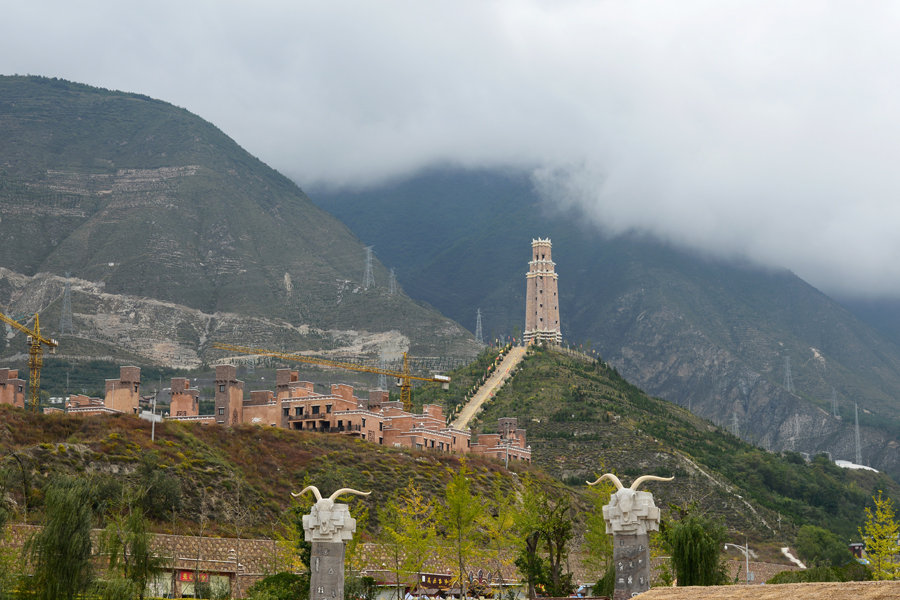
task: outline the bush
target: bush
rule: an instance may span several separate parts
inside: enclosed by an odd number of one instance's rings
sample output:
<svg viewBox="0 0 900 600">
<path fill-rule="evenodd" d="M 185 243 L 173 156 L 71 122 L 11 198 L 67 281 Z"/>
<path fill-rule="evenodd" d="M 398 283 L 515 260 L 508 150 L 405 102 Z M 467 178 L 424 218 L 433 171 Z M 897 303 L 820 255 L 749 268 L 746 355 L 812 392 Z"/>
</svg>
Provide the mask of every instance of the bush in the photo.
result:
<svg viewBox="0 0 900 600">
<path fill-rule="evenodd" d="M 309 575 L 299 575 L 287 572 L 282 572 L 267 577 L 259 581 L 248 589 L 248 598 L 252 600 L 294 600 L 298 598 L 307 598 L 309 594 Z"/>
</svg>

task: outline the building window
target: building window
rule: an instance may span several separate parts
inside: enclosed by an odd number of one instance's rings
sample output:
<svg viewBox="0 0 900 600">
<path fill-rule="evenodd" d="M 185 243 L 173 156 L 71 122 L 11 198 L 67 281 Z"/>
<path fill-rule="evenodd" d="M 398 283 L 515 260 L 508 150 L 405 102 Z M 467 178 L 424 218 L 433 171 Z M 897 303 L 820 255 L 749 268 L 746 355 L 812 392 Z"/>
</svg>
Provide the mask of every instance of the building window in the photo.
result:
<svg viewBox="0 0 900 600">
<path fill-rule="evenodd" d="M 361 420 L 361 426 L 364 427 L 366 426 L 366 420 L 367 419 L 363 418 Z"/>
<path fill-rule="evenodd" d="M 313 405 L 315 406 L 312 406 L 312 414 L 319 414 L 319 409 L 321 408 L 317 405 Z"/>
<path fill-rule="evenodd" d="M 303 407 L 295 407 L 295 415 L 298 416 L 302 416 L 303 412 Z"/>
<path fill-rule="evenodd" d="M 378 438 L 378 442 L 380 445 L 383 444 L 383 439 L 384 438 L 380 437 Z"/>
<path fill-rule="evenodd" d="M 224 392 L 225 390 L 225 386 L 224 384 L 220 384 L 219 386 L 219 390 L 220 392 Z"/>
<path fill-rule="evenodd" d="M 383 422 L 379 422 L 379 431 L 383 431 Z"/>
<path fill-rule="evenodd" d="M 326 405 L 326 413 L 328 413 L 330 414 L 332 410 L 332 405 Z"/>
<path fill-rule="evenodd" d="M 224 407 L 219 407 L 218 410 L 218 414 L 220 415 L 224 415 Z"/>
<path fill-rule="evenodd" d="M 283 416 L 289 416 L 289 408 L 283 408 Z"/>
<path fill-rule="evenodd" d="M 134 391 L 136 394 L 139 390 L 139 384 L 135 383 L 134 386 Z"/>
</svg>

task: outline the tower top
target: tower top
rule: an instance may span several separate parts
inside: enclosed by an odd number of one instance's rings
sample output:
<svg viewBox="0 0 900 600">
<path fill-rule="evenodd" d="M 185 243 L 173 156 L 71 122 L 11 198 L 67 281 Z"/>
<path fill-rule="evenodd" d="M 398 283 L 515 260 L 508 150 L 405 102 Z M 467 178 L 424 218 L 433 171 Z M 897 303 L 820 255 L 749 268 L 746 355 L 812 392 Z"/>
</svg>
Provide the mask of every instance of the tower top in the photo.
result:
<svg viewBox="0 0 900 600">
<path fill-rule="evenodd" d="M 552 243 L 550 238 L 544 239 L 538 238 L 532 240 L 532 247 L 539 246 L 545 246 L 552 247 Z"/>
</svg>

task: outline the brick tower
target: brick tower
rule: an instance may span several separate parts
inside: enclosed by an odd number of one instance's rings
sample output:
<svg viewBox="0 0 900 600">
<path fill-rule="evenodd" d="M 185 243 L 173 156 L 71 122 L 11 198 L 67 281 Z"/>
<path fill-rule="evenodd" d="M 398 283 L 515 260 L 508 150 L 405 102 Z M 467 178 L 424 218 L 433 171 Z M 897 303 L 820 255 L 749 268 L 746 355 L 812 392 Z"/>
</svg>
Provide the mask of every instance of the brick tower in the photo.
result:
<svg viewBox="0 0 900 600">
<path fill-rule="evenodd" d="M 524 337 L 525 343 L 540 343 L 561 344 L 562 338 L 559 320 L 558 293 L 558 277 L 551 255 L 552 244 L 550 239 L 542 239 L 532 240 L 532 259 L 529 263 L 529 270 L 526 275 L 526 316 Z"/>
</svg>

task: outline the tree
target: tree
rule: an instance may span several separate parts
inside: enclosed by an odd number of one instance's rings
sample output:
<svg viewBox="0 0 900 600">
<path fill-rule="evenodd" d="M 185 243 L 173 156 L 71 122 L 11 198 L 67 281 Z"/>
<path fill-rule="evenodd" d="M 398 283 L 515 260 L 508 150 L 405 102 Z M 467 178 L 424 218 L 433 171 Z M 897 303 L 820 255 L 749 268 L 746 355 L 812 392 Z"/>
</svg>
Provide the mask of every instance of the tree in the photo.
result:
<svg viewBox="0 0 900 600">
<path fill-rule="evenodd" d="M 664 524 L 663 539 L 670 552 L 674 572 L 679 586 L 704 586 L 723 584 L 727 578 L 724 566 L 721 560 L 721 554 L 725 541 L 725 530 L 724 526 L 696 512 L 696 508 L 692 507 L 683 512 L 681 520 Z"/>
<path fill-rule="evenodd" d="M 45 499 L 45 517 L 43 527 L 30 538 L 26 546 L 33 568 L 32 585 L 35 597 L 44 600 L 72 599 L 87 588 L 91 580 L 91 544 L 90 533 L 92 516 L 91 511 L 91 490 L 85 481 L 80 479 L 58 479 L 47 487 Z"/>
<path fill-rule="evenodd" d="M 597 574 L 597 585 L 595 585 L 594 594 L 602 596 L 613 596 L 614 585 L 613 540 L 611 535 L 606 532 L 606 523 L 601 509 L 608 504 L 615 487 L 611 482 L 606 480 L 595 486 L 587 487 L 587 497 L 590 504 L 590 511 L 585 519 L 584 546 L 584 560 L 585 566 Z"/>
<path fill-rule="evenodd" d="M 142 506 L 142 491 L 124 490 L 120 500 L 109 516 L 107 526 L 101 538 L 101 547 L 109 556 L 109 571 L 132 583 L 132 593 L 126 596 L 123 591 L 126 586 L 114 579 L 99 587 L 111 587 L 116 588 L 110 592 L 112 597 L 127 597 L 144 599 L 150 579 L 164 568 L 165 560 L 155 555 L 150 548 L 152 538 Z"/>
<path fill-rule="evenodd" d="M 874 514 L 870 507 L 865 508 L 866 518 L 864 526 L 858 530 L 866 545 L 866 554 L 869 560 L 874 579 L 879 580 L 892 580 L 900 578 L 900 564 L 894 561 L 894 556 L 900 553 L 900 543 L 898 543 L 898 533 L 900 526 L 895 519 L 895 512 L 892 499 L 888 497 L 883 497 L 883 493 L 880 489 L 877 496 L 872 496 L 875 508 Z"/>
<path fill-rule="evenodd" d="M 470 472 L 465 459 L 460 459 L 460 469 L 454 473 L 445 489 L 444 504 L 439 512 L 439 522 L 446 535 L 449 546 L 452 550 L 457 569 L 457 575 L 461 592 L 461 598 L 467 598 L 467 564 L 481 546 L 479 521 L 483 518 L 484 506 L 480 499 L 474 496 L 471 491 Z"/>
<path fill-rule="evenodd" d="M 831 567 L 843 566 L 853 559 L 847 545 L 835 534 L 823 528 L 811 525 L 802 525 L 798 532 L 796 544 L 796 548 L 799 555 L 808 566 L 824 566 Z"/>
<path fill-rule="evenodd" d="M 514 545 L 516 530 L 516 496 L 513 490 L 504 490 L 501 486 L 501 479 L 495 479 L 488 509 L 483 516 L 481 524 L 486 540 L 486 546 L 497 573 L 503 573 L 504 567 L 508 567 L 511 563 L 507 549 Z M 499 597 L 503 598 L 503 581 L 502 576 L 499 580 L 500 589 Z"/>
<path fill-rule="evenodd" d="M 436 509 L 432 501 L 425 499 L 411 481 L 395 498 L 386 504 L 384 510 L 380 513 L 381 531 L 381 539 L 389 551 L 393 569 L 398 582 L 397 593 L 398 599 L 400 594 L 400 585 L 403 573 L 415 573 L 418 583 L 425 562 L 434 554 L 436 543 Z"/>
<path fill-rule="evenodd" d="M 572 537 L 573 531 L 570 498 L 565 492 L 554 494 L 540 488 L 538 484 L 532 480 L 526 480 L 522 495 L 522 503 L 517 519 L 517 525 L 523 541 L 516 564 L 528 584 L 529 597 L 533 599 L 535 586 L 542 585 L 550 596 L 567 596 L 572 590 L 572 574 L 563 571 L 568 555 L 567 546 Z M 546 560 L 540 553 L 542 547 L 546 556 Z"/>
</svg>

